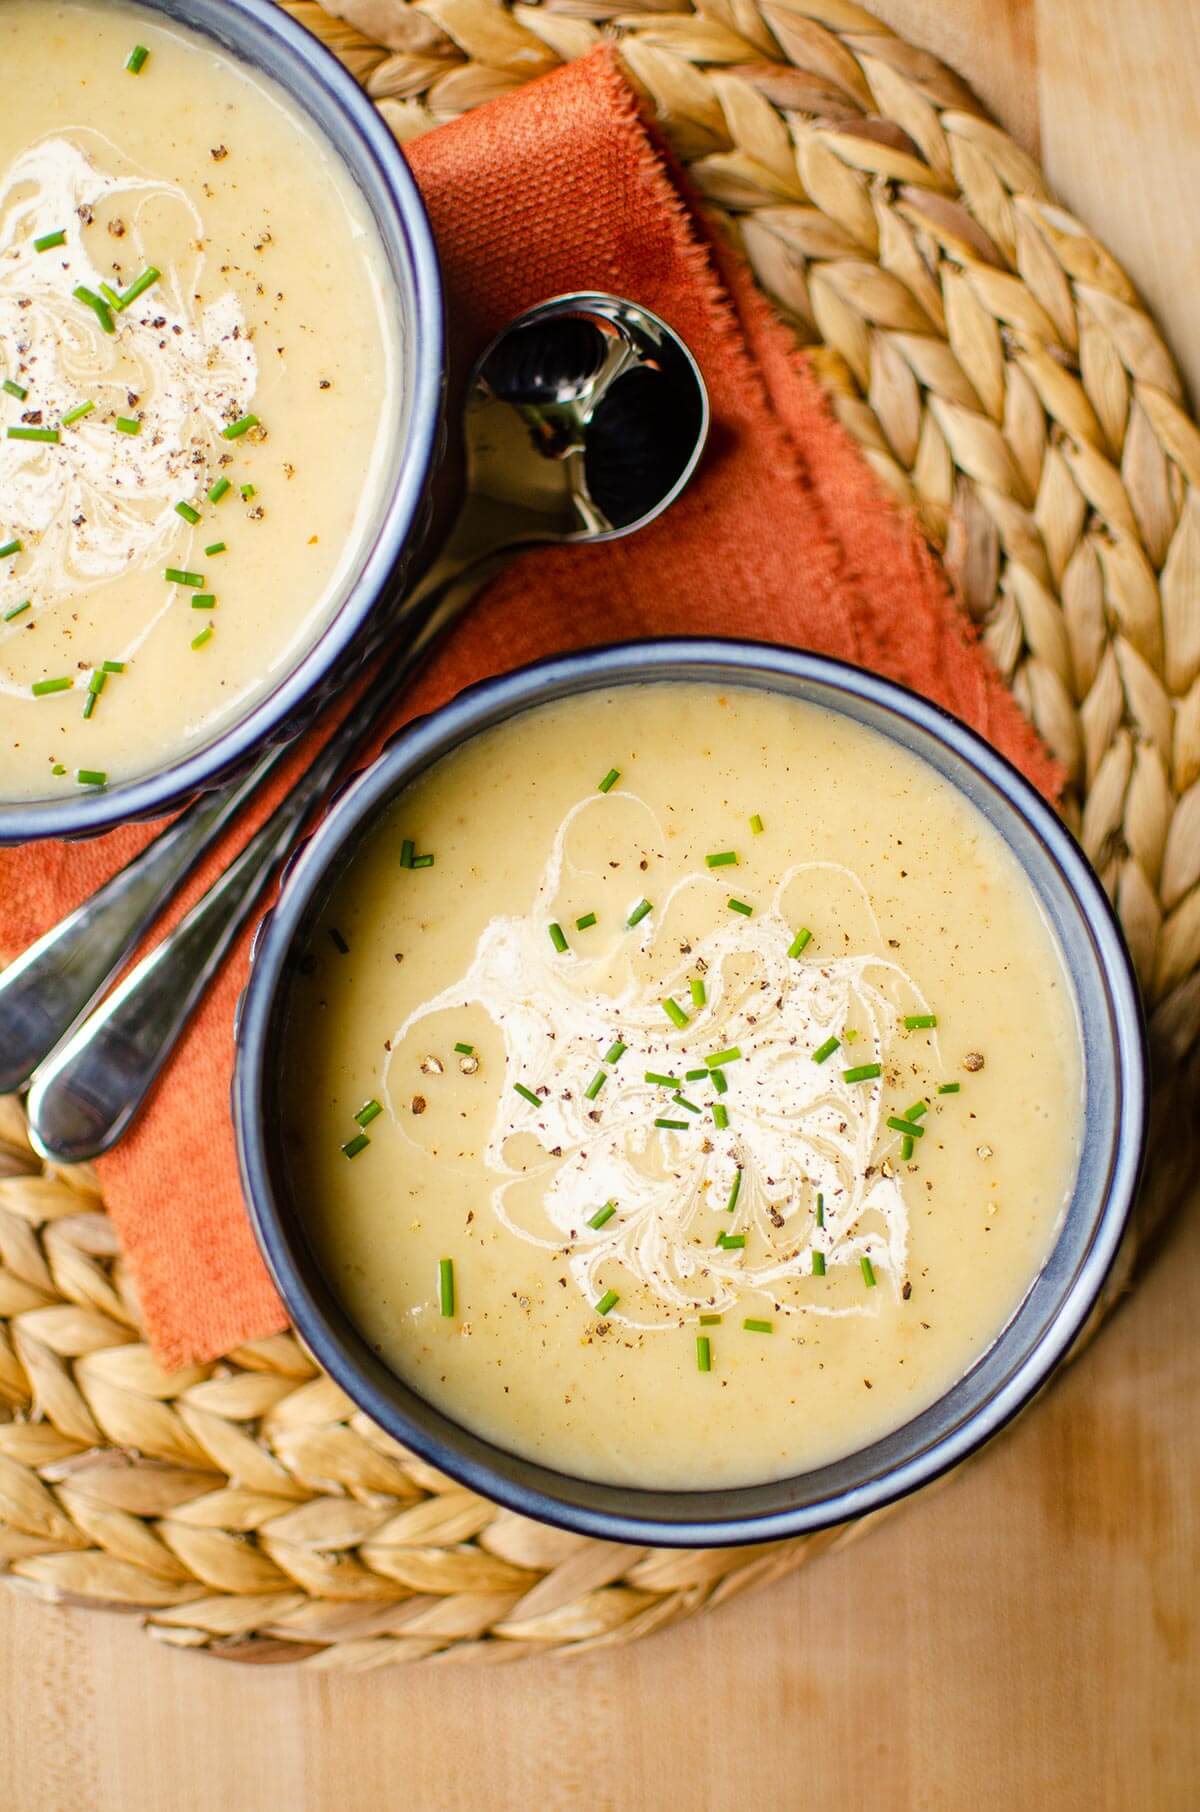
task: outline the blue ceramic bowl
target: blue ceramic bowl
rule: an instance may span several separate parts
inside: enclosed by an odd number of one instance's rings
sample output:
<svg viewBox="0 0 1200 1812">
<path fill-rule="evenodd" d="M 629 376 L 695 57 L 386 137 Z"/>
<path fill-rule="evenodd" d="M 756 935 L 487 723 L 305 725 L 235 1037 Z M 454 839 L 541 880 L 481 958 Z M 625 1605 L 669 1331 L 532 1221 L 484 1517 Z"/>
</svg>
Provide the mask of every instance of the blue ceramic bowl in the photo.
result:
<svg viewBox="0 0 1200 1812">
<path fill-rule="evenodd" d="M 265 744 L 296 733 L 335 686 L 342 686 L 387 630 L 388 604 L 402 589 L 404 571 L 428 519 L 431 469 L 438 439 L 444 379 L 443 304 L 436 252 L 420 196 L 391 133 L 369 100 L 332 54 L 273 0 L 140 0 L 142 4 L 217 41 L 233 57 L 272 78 L 293 100 L 299 113 L 323 135 L 348 170 L 372 214 L 392 281 L 392 300 L 399 324 L 399 389 L 402 417 L 396 428 L 394 471 L 346 593 L 315 641 L 276 686 L 212 739 L 156 772 L 102 790 L 31 801 L 0 802 L 0 845 L 48 837 L 90 835 L 121 823 L 165 814 L 246 764 Z"/>
<path fill-rule="evenodd" d="M 928 1482 L 969 1454 L 1021 1408 L 1046 1380 L 1087 1319 L 1118 1245 L 1139 1178 L 1146 1120 L 1147 1062 L 1138 996 L 1124 942 L 1100 884 L 1064 825 L 1015 769 L 970 730 L 929 702 L 881 678 L 822 657 L 743 641 L 679 640 L 625 645 L 554 658 L 473 687 L 436 712 L 406 727 L 376 762 L 345 791 L 291 867 L 278 904 L 261 931 L 239 1025 L 234 1107 L 243 1184 L 260 1244 L 298 1332 L 318 1360 L 375 1422 L 440 1469 L 506 1507 L 592 1535 L 626 1542 L 707 1546 L 785 1538 L 860 1516 Z M 1079 1171 L 1055 1247 L 1025 1299 L 994 1344 L 942 1398 L 894 1433 L 831 1465 L 763 1485 L 706 1491 L 640 1490 L 572 1478 L 513 1455 L 466 1430 L 422 1399 L 381 1362 L 344 1312 L 308 1245 L 301 1214 L 288 1194 L 280 1145 L 281 1043 L 292 961 L 304 950 L 334 882 L 387 803 L 422 771 L 470 737 L 537 705 L 592 690 L 647 682 L 704 681 L 717 688 L 753 687 L 807 700 L 854 719 L 920 757 L 971 801 L 1007 843 L 1041 903 L 1073 985 L 1084 1053 L 1085 1117 Z"/>
</svg>

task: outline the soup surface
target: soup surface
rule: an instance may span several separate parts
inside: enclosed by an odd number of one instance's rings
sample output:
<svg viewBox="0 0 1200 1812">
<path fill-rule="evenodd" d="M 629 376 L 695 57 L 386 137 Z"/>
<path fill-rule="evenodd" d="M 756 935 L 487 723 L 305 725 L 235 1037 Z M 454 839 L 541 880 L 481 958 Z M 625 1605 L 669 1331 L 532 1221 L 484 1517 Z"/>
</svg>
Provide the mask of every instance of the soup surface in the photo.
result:
<svg viewBox="0 0 1200 1812">
<path fill-rule="evenodd" d="M 1000 1333 L 1046 1259 L 1076 1171 L 1083 1078 L 1071 985 L 1030 890 L 996 832 L 926 765 L 841 715 L 765 692 L 663 683 L 594 693 L 537 709 L 474 739 L 426 773 L 379 818 L 337 886 L 291 998 L 283 1108 L 294 1186 L 327 1273 L 365 1334 L 398 1373 L 449 1414 L 505 1447 L 575 1474 L 645 1486 L 687 1488 L 755 1482 L 828 1462 L 901 1425 L 951 1386 Z"/>
<path fill-rule="evenodd" d="M 95 0 L 5 0 L 0 9 L 0 63 L 7 79 L 0 117 L 0 700 L 0 795 L 27 798 L 156 769 L 212 735 L 292 667 L 340 601 L 377 515 L 397 415 L 396 330 L 375 229 L 343 166 L 278 89 L 204 39 L 145 11 Z M 125 66 L 136 46 L 148 52 L 136 74 Z"/>
</svg>

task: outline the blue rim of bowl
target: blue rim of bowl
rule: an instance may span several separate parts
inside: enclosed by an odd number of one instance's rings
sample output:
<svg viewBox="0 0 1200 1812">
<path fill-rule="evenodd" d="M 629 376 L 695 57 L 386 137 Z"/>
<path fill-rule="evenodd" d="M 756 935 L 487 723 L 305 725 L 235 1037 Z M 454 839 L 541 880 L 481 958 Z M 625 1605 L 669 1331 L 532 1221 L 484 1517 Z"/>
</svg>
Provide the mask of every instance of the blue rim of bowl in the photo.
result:
<svg viewBox="0 0 1200 1812">
<path fill-rule="evenodd" d="M 1019 772 L 976 733 L 936 705 L 890 680 L 829 658 L 769 644 L 711 638 L 665 638 L 558 655 L 475 685 L 399 732 L 376 762 L 346 788 L 290 867 L 281 896 L 258 934 L 251 977 L 239 1012 L 233 1106 L 241 1179 L 257 1240 L 297 1331 L 319 1364 L 379 1426 L 436 1467 L 505 1508 L 596 1538 L 668 1546 L 723 1546 L 788 1539 L 858 1518 L 918 1489 L 960 1463 L 1014 1417 L 1045 1384 L 1091 1313 L 1118 1249 L 1140 1178 L 1146 1136 L 1148 1060 L 1141 1004 L 1122 933 L 1100 882 L 1065 825 Z M 470 736 L 555 698 L 623 683 L 681 680 L 772 688 L 772 681 L 799 681 L 881 710 L 950 750 L 1026 826 L 1049 859 L 1087 935 L 1104 995 L 1117 1105 L 1105 1182 L 1088 1217 L 1084 1248 L 1034 1345 L 985 1398 L 905 1459 L 857 1485 L 757 1513 L 753 1499 L 819 1480 L 915 1431 L 999 1352 L 1053 1262 L 1057 1244 L 1028 1294 L 996 1340 L 949 1392 L 892 1434 L 829 1466 L 763 1485 L 676 1492 L 596 1483 L 527 1461 L 467 1430 L 410 1389 L 376 1356 L 340 1305 L 272 1182 L 265 1083 L 294 939 L 358 837 L 404 785 Z"/>
<path fill-rule="evenodd" d="M 417 351 L 409 389 L 408 433 L 398 452 L 396 474 L 387 506 L 355 579 L 333 617 L 296 664 L 248 713 L 177 763 L 114 787 L 49 799 L 0 801 L 0 844 L 93 834 L 139 819 L 165 814 L 214 784 L 278 737 L 360 636 L 404 550 L 425 491 L 433 459 L 442 394 L 444 339 L 441 275 L 431 230 L 419 191 L 392 134 L 364 92 L 322 42 L 272 0 L 221 0 L 220 29 L 211 31 L 235 58 L 248 58 L 247 36 L 264 55 L 259 66 L 278 81 L 283 60 L 299 60 L 330 96 L 357 141 L 361 166 L 351 162 L 341 147 L 320 134 L 357 183 L 359 168 L 371 167 L 392 208 L 410 264 L 415 317 L 403 324 Z M 206 34 L 174 0 L 139 0 L 140 5 Z"/>
</svg>

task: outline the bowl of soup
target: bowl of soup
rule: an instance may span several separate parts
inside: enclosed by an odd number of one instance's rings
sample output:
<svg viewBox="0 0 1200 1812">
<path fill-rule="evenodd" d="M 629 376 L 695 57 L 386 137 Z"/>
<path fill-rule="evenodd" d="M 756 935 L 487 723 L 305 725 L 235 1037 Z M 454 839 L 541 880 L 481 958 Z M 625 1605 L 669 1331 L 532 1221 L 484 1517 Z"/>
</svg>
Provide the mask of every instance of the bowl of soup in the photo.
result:
<svg viewBox="0 0 1200 1812">
<path fill-rule="evenodd" d="M 94 831 L 174 807 L 283 734 L 348 674 L 380 633 L 420 529 L 439 418 L 443 368 L 440 282 L 427 220 L 404 160 L 377 112 L 332 55 L 281 8 L 264 0 L 7 0 L 0 12 L 0 55 L 8 76 L 0 146 L 0 842 Z"/>
<path fill-rule="evenodd" d="M 403 732 L 342 797 L 296 861 L 260 937 L 240 1019 L 234 1105 L 243 1182 L 261 1247 L 299 1333 L 322 1364 L 381 1427 L 452 1476 L 513 1509 L 613 1540 L 706 1545 L 790 1536 L 866 1512 L 932 1478 L 987 1438 L 1044 1383 L 1093 1306 L 1134 1196 L 1144 1139 L 1147 1075 L 1138 1000 L 1123 942 L 1100 885 L 1058 817 L 973 731 L 899 686 L 837 662 L 771 646 L 708 640 L 625 645 L 552 659 L 477 686 Z"/>
</svg>

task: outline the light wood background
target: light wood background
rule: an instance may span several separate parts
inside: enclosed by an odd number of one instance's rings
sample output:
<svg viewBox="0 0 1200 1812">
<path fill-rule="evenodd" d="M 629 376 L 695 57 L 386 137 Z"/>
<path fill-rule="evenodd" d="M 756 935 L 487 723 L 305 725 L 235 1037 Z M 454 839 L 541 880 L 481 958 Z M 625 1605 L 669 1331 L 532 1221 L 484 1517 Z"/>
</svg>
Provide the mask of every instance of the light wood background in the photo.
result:
<svg viewBox="0 0 1200 1812">
<path fill-rule="evenodd" d="M 605 1656 L 491 1669 L 421 1669 L 351 1676 L 246 1669 L 164 1649 L 116 1616 L 54 1610 L 0 1589 L 0 1803 L 13 1812 L 362 1812 L 502 1812 L 506 1808 L 658 1808 L 891 1812 L 944 1807 L 950 1812 L 1191 1812 L 1200 1802 L 1200 1196 L 1112 1327 L 1023 1423 L 941 1490 L 783 1584 L 660 1637 Z M 1060 193 L 1130 267 L 1200 395 L 1200 9 L 1195 0 L 874 0 L 889 24 L 950 60 L 1043 162 Z"/>
</svg>

